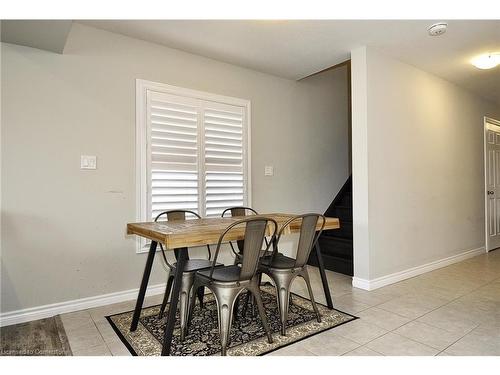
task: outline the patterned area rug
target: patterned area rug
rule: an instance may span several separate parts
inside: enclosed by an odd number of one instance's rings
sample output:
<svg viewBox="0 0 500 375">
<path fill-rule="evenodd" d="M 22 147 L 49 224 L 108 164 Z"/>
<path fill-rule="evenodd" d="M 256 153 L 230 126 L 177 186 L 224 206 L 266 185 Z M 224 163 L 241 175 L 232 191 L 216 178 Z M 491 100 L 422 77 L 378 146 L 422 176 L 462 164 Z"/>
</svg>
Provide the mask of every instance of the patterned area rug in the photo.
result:
<svg viewBox="0 0 500 375">
<path fill-rule="evenodd" d="M 245 317 L 241 316 L 245 294 L 240 295 L 238 319 L 233 321 L 228 352 L 229 356 L 250 356 L 263 355 L 316 334 L 348 322 L 358 318 L 337 310 L 330 310 L 325 306 L 318 304 L 322 322 L 318 323 L 309 300 L 292 293 L 292 302 L 290 306 L 286 337 L 280 335 L 280 325 L 278 308 L 274 286 L 268 284 L 261 286 L 263 302 L 274 340 L 273 344 L 268 344 L 264 329 L 257 312 L 253 318 L 250 306 Z M 216 303 L 212 294 L 206 294 L 203 309 L 196 305 L 188 334 L 183 343 L 179 339 L 179 327 L 178 322 L 174 330 L 174 336 L 171 349 L 171 355 L 178 356 L 207 356 L 220 354 L 220 342 L 219 338 Z M 116 314 L 107 317 L 110 324 L 132 354 L 142 356 L 158 356 L 161 352 L 165 322 L 165 318 L 158 320 L 159 305 L 142 309 L 139 326 L 135 332 L 129 332 L 133 311 Z"/>
</svg>

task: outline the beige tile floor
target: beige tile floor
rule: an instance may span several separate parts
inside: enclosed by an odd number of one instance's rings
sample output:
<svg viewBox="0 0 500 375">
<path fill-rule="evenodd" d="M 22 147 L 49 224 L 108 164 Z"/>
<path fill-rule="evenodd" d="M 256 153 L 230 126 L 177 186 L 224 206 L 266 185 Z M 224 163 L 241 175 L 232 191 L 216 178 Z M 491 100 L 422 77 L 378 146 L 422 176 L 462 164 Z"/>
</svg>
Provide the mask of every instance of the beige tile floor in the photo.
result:
<svg viewBox="0 0 500 375">
<path fill-rule="evenodd" d="M 354 355 L 358 356 L 389 355 L 500 355 L 500 249 L 408 280 L 369 292 L 351 287 L 351 277 L 327 271 L 336 309 L 359 316 L 360 319 L 325 332 L 269 354 L 274 356 L 323 355 Z M 104 316 L 133 309 L 134 301 L 120 303 L 61 315 L 74 355 L 131 355 L 106 321 Z M 315 296 L 318 302 L 325 303 L 317 268 L 311 268 L 311 277 Z M 302 280 L 294 283 L 294 292 L 307 296 L 305 285 Z M 160 304 L 161 296 L 146 298 L 145 305 Z"/>
</svg>

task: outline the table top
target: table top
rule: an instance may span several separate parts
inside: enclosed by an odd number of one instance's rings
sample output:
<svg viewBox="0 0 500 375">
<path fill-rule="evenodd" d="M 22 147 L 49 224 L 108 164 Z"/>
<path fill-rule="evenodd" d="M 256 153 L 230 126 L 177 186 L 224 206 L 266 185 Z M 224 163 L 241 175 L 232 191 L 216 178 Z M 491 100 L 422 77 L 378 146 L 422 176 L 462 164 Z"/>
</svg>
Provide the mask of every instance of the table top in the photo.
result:
<svg viewBox="0 0 500 375">
<path fill-rule="evenodd" d="M 135 223 L 131 223 L 127 224 L 127 234 L 134 234 L 158 242 L 163 243 L 167 249 L 198 246 L 217 243 L 220 236 L 229 225 L 246 217 L 218 217 L 212 218 L 192 219 L 180 221 L 166 221 Z M 291 214 L 277 213 L 265 214 L 251 217 L 265 217 L 275 219 L 280 228 L 287 220 L 296 215 Z M 239 240 L 244 238 L 244 227 L 237 226 L 225 236 L 225 240 L 230 241 Z M 335 229 L 340 228 L 339 218 L 335 218 L 327 217 L 324 230 Z M 284 233 L 285 234 L 298 232 L 300 230 L 301 220 L 295 220 Z M 319 219 L 317 229 L 319 230 L 321 226 L 321 222 Z M 268 231 L 272 231 L 272 224 L 269 224 Z"/>
</svg>

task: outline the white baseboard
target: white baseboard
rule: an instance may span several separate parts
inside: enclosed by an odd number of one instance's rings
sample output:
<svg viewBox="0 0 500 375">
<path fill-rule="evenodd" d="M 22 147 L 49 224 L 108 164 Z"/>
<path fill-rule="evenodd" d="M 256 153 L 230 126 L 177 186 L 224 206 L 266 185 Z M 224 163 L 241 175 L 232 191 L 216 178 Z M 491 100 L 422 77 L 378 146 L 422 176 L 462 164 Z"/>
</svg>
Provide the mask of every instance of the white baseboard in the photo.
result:
<svg viewBox="0 0 500 375">
<path fill-rule="evenodd" d="M 0 314 L 0 326 L 6 326 L 25 322 L 49 317 L 64 313 L 72 312 L 112 304 L 136 299 L 138 294 L 138 288 L 129 290 L 90 297 L 52 304 L 35 307 L 7 312 Z M 146 296 L 158 295 L 164 293 L 165 289 L 165 283 L 149 286 L 146 293 Z"/>
<path fill-rule="evenodd" d="M 353 287 L 370 291 L 376 289 L 413 277 L 417 276 L 424 273 L 432 271 L 436 269 L 444 267 L 451 264 L 456 263 L 475 256 L 485 253 L 485 247 L 469 250 L 457 255 L 452 256 L 435 261 L 419 266 L 370 280 L 354 277 L 352 279 L 352 283 Z"/>
</svg>

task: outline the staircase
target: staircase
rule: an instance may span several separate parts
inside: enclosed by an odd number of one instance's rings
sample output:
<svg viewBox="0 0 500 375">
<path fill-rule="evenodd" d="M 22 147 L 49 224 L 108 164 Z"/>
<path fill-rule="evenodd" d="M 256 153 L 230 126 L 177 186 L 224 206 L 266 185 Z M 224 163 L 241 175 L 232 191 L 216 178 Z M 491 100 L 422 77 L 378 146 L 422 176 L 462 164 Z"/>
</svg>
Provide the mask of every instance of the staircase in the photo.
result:
<svg viewBox="0 0 500 375">
<path fill-rule="evenodd" d="M 353 275 L 353 248 L 352 209 L 352 177 L 350 176 L 324 214 L 325 216 L 339 218 L 340 222 L 340 229 L 330 230 L 323 231 L 318 241 L 320 246 L 325 268 L 330 270 L 348 275 Z M 317 266 L 317 257 L 313 250 L 309 259 L 309 264 Z"/>
</svg>

